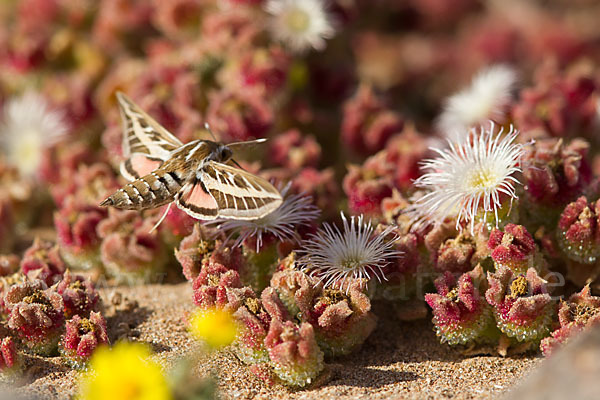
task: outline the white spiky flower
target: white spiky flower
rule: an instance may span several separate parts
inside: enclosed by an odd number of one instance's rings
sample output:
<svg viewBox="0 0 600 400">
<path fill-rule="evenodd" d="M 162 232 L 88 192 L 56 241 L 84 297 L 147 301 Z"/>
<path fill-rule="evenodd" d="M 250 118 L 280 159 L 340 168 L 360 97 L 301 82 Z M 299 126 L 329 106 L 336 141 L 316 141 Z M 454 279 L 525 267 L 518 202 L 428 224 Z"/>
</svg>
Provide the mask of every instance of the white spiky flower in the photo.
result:
<svg viewBox="0 0 600 400">
<path fill-rule="evenodd" d="M 29 90 L 21 96 L 10 100 L 5 104 L 3 112 L 3 120 L 0 126 L 0 147 L 7 158 L 8 162 L 17 167 L 22 175 L 31 177 L 37 172 L 42 160 L 43 151 L 59 142 L 67 132 L 67 125 L 64 120 L 63 113 L 51 109 L 45 98 L 40 94 Z"/>
<path fill-rule="evenodd" d="M 369 280 L 374 276 L 379 281 L 386 280 L 384 269 L 393 259 L 401 255 L 400 251 L 394 249 L 395 237 L 389 239 L 394 227 L 390 226 L 381 232 L 376 234 L 371 221 L 365 223 L 363 214 L 358 217 L 351 216 L 350 220 L 341 212 L 343 223 L 343 232 L 336 226 L 325 223 L 323 228 L 302 244 L 299 254 L 298 264 L 303 271 L 323 282 L 325 287 L 336 285 L 336 287 L 349 289 L 350 280 L 363 278 Z"/>
<path fill-rule="evenodd" d="M 479 72 L 473 79 L 470 86 L 446 99 L 444 109 L 437 122 L 438 129 L 448 137 L 457 140 L 471 128 L 479 125 L 488 120 L 493 120 L 497 122 L 504 122 L 506 110 L 512 99 L 518 80 L 517 72 L 509 66 L 500 64 L 489 67 Z"/>
<path fill-rule="evenodd" d="M 301 194 L 288 194 L 291 185 L 288 184 L 281 192 L 283 199 L 282 204 L 275 210 L 271 213 L 261 218 L 250 220 L 243 220 L 223 219 L 206 222 L 205 225 L 216 225 L 218 230 L 228 232 L 230 236 L 236 234 L 238 235 L 234 245 L 237 246 L 248 238 L 252 237 L 256 237 L 256 251 L 258 252 L 262 245 L 263 241 L 263 235 L 271 235 L 281 241 L 290 240 L 300 241 L 297 228 L 303 226 L 308 226 L 312 223 L 319 217 L 320 213 L 319 209 L 312 203 L 312 197 Z"/>
<path fill-rule="evenodd" d="M 514 187 L 520 183 L 515 176 L 520 170 L 520 159 L 524 150 L 523 146 L 513 142 L 519 133 L 511 126 L 509 131 L 504 136 L 502 129 L 495 135 L 494 122 L 490 122 L 490 127 L 487 131 L 482 126 L 478 132 L 473 128 L 459 143 L 448 141 L 450 147 L 445 149 L 430 148 L 440 156 L 423 162 L 422 169 L 425 173 L 413 183 L 417 187 L 426 190 L 425 195 L 412 199 L 413 203 L 406 212 L 419 222 L 438 224 L 447 218 L 456 218 L 457 229 L 461 228 L 463 222 L 470 223 L 472 232 L 478 215 L 482 214 L 485 221 L 488 213 L 494 213 L 496 224 L 498 224 L 498 212 L 507 198 L 511 201 L 517 197 Z"/>
<path fill-rule="evenodd" d="M 270 28 L 272 35 L 278 40 L 286 44 L 292 51 L 300 53 L 305 51 L 311 47 L 319 51 L 324 49 L 326 44 L 325 40 L 332 38 L 335 32 L 331 21 L 326 9 L 326 4 L 324 0 L 269 0 L 265 5 L 265 10 L 271 15 Z"/>
</svg>

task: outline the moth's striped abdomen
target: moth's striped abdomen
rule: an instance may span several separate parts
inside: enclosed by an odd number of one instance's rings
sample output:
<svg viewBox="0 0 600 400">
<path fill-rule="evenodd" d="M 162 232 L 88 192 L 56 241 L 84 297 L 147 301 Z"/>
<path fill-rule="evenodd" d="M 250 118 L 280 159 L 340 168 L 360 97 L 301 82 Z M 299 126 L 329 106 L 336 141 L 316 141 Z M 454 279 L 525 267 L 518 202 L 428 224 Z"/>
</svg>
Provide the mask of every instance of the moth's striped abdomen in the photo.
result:
<svg viewBox="0 0 600 400">
<path fill-rule="evenodd" d="M 110 196 L 99 205 L 104 206 L 112 206 L 122 209 L 127 209 L 140 210 L 157 207 L 172 202 L 183 183 L 177 173 L 159 169 L 149 174 L 142 177 L 127 184 Z"/>
</svg>

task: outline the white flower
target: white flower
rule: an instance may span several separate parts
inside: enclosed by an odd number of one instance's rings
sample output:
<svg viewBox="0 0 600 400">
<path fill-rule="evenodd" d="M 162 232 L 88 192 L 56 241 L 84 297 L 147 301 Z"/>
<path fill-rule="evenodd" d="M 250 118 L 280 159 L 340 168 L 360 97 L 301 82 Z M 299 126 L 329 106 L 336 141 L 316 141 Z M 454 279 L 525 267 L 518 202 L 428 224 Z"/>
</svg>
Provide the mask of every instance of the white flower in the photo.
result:
<svg viewBox="0 0 600 400">
<path fill-rule="evenodd" d="M 287 44 L 292 51 L 297 52 L 303 52 L 311 47 L 317 50 L 323 50 L 325 47 L 325 39 L 332 38 L 335 32 L 326 10 L 326 6 L 323 0 L 270 0 L 265 4 L 265 9 L 271 16 L 270 26 L 273 36 L 278 40 Z"/>
<path fill-rule="evenodd" d="M 371 221 L 365 224 L 363 215 L 357 217 L 351 216 L 349 221 L 342 212 L 343 232 L 338 227 L 327 224 L 307 241 L 303 242 L 299 254 L 298 264 L 303 271 L 323 282 L 325 287 L 340 284 L 339 288 L 349 290 L 350 280 L 363 278 L 370 279 L 374 276 L 381 282 L 382 279 L 386 280 L 383 269 L 390 263 L 390 259 L 400 256 L 401 252 L 394 249 L 395 237 L 390 240 L 389 236 L 395 227 L 389 226 L 380 233 L 375 233 Z"/>
<path fill-rule="evenodd" d="M 519 164 L 523 151 L 523 145 L 513 143 L 519 132 L 512 129 L 503 137 L 502 130 L 494 136 L 494 125 L 492 121 L 489 131 L 481 127 L 478 134 L 473 128 L 460 143 L 449 142 L 449 148 L 443 150 L 432 148 L 440 157 L 424 161 L 422 168 L 426 173 L 415 181 L 414 185 L 427 191 L 422 197 L 410 199 L 414 202 L 406 212 L 420 222 L 438 224 L 447 218 L 456 217 L 457 230 L 463 221 L 471 224 L 472 232 L 477 215 L 483 212 L 483 220 L 487 218 L 487 213 L 493 213 L 498 224 L 498 210 L 502 207 L 502 203 L 507 197 L 511 201 L 516 198 L 515 187 L 519 182 L 514 175 L 520 171 Z"/>
<path fill-rule="evenodd" d="M 272 235 L 281 241 L 288 240 L 300 240 L 296 228 L 302 226 L 307 226 L 317 219 L 320 213 L 319 209 L 313 205 L 311 197 L 300 194 L 287 195 L 290 187 L 289 184 L 281 191 L 283 198 L 283 202 L 278 208 L 271 213 L 261 218 L 252 220 L 216 220 L 205 223 L 205 225 L 217 225 L 217 229 L 229 232 L 231 236 L 237 232 L 238 236 L 234 245 L 235 247 L 250 237 L 256 237 L 256 251 L 258 252 L 263 242 L 263 235 Z"/>
<path fill-rule="evenodd" d="M 4 106 L 3 119 L 0 129 L 0 147 L 7 158 L 8 162 L 17 167 L 23 176 L 33 176 L 37 172 L 42 159 L 43 151 L 59 142 L 67 132 L 67 127 L 62 112 L 52 111 L 43 96 L 33 91 L 28 91 L 20 97 L 9 100 Z"/>
<path fill-rule="evenodd" d="M 493 120 L 497 122 L 503 122 L 505 118 L 506 107 L 510 104 L 517 82 L 517 72 L 507 65 L 494 65 L 479 72 L 472 81 L 470 86 L 448 98 L 445 103 L 443 112 L 437 122 L 438 129 L 448 137 L 457 140 L 472 127 L 477 126 L 488 120 Z"/>
</svg>

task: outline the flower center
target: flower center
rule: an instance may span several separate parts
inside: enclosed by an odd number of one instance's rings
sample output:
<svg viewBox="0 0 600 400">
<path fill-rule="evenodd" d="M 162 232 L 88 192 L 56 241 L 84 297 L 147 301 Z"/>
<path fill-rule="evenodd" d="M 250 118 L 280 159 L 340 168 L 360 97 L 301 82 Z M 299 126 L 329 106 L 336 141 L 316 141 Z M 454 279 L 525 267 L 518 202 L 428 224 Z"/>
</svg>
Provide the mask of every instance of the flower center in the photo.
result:
<svg viewBox="0 0 600 400">
<path fill-rule="evenodd" d="M 28 304 L 37 304 L 41 307 L 44 312 L 47 312 L 51 310 L 52 304 L 43 292 L 39 290 L 37 290 L 30 295 L 25 297 L 24 297 L 22 301 Z"/>
<path fill-rule="evenodd" d="M 203 240 L 201 240 L 198 245 L 197 248 L 198 255 L 200 256 L 202 261 L 203 261 L 208 258 L 209 258 L 210 254 L 215 248 L 215 244 L 216 243 Z"/>
<path fill-rule="evenodd" d="M 49 304 L 47 297 L 39 290 L 34 292 L 30 295 L 23 298 L 23 301 L 26 303 L 31 304 L 35 303 L 40 304 Z"/>
<path fill-rule="evenodd" d="M 458 289 L 456 288 L 454 288 L 448 292 L 445 297 L 452 301 L 459 303 L 458 293 Z"/>
<path fill-rule="evenodd" d="M 323 290 L 323 295 L 317 301 L 328 305 L 332 305 L 348 299 L 348 298 L 341 290 L 327 288 Z"/>
<path fill-rule="evenodd" d="M 528 283 L 526 278 L 524 275 L 520 275 L 512 282 L 510 286 L 509 293 L 506 297 L 515 299 L 519 297 L 522 297 L 527 294 L 528 290 Z"/>
<path fill-rule="evenodd" d="M 308 13 L 301 9 L 296 8 L 289 11 L 285 17 L 285 21 L 290 30 L 296 33 L 302 33 L 308 30 L 310 23 L 310 19 Z"/>
<path fill-rule="evenodd" d="M 467 184 L 472 188 L 483 189 L 496 187 L 498 178 L 496 174 L 492 171 L 488 169 L 477 169 L 473 170 L 471 174 L 467 180 Z"/>
<path fill-rule="evenodd" d="M 209 275 L 207 278 L 208 283 L 209 285 L 214 287 L 218 287 L 220 283 L 220 278 L 214 275 Z"/>
<path fill-rule="evenodd" d="M 257 299 L 253 298 L 249 298 L 244 301 L 244 304 L 252 314 L 257 315 L 258 315 L 262 308 L 262 307 L 260 303 Z"/>
<path fill-rule="evenodd" d="M 18 140 L 15 140 L 14 147 L 11 156 L 15 163 L 23 173 L 30 174 L 36 170 L 41 161 L 41 148 L 39 135 L 33 132 L 23 132 Z"/>
<path fill-rule="evenodd" d="M 348 270 L 354 270 L 362 267 L 362 262 L 357 258 L 348 258 L 341 261 L 340 265 L 341 265 L 343 269 Z"/>
<path fill-rule="evenodd" d="M 70 289 L 78 290 L 79 289 L 85 289 L 83 286 L 81 281 L 79 280 L 74 280 L 69 286 Z"/>
<path fill-rule="evenodd" d="M 576 322 L 583 324 L 587 324 L 588 320 L 598 314 L 599 309 L 589 305 L 581 304 L 576 304 L 572 310 L 572 314 Z"/>
<path fill-rule="evenodd" d="M 85 318 L 86 319 L 82 319 L 78 329 L 79 334 L 82 335 L 86 334 L 90 332 L 94 332 L 95 328 L 93 324 L 89 319 Z"/>
</svg>

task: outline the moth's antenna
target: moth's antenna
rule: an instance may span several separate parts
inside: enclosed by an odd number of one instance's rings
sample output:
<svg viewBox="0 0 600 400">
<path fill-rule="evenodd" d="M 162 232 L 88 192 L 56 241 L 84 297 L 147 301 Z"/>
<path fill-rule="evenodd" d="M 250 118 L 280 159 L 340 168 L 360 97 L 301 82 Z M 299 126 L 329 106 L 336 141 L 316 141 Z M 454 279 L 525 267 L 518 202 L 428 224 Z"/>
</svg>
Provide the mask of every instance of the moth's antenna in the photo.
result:
<svg viewBox="0 0 600 400">
<path fill-rule="evenodd" d="M 233 146 L 247 145 L 260 144 L 265 142 L 268 140 L 265 138 L 261 138 L 252 140 L 237 142 L 230 143 L 226 146 L 230 147 Z"/>
<path fill-rule="evenodd" d="M 218 141 L 210 127 L 209 123 L 207 122 L 204 123 L 204 128 L 208 131 L 216 143 Z"/>
</svg>

